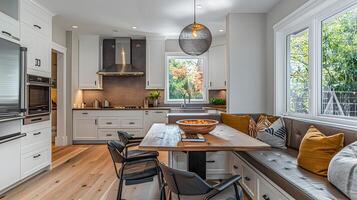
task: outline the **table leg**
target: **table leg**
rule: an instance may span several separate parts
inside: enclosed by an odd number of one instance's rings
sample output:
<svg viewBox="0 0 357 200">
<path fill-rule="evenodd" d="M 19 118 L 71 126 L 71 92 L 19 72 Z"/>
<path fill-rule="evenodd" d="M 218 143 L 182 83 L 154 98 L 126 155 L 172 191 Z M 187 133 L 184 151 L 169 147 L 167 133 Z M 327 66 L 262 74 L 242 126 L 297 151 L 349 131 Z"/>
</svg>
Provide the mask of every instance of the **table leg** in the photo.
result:
<svg viewBox="0 0 357 200">
<path fill-rule="evenodd" d="M 196 173 L 198 175 L 204 180 L 206 179 L 206 152 L 188 152 L 188 171 Z"/>
</svg>

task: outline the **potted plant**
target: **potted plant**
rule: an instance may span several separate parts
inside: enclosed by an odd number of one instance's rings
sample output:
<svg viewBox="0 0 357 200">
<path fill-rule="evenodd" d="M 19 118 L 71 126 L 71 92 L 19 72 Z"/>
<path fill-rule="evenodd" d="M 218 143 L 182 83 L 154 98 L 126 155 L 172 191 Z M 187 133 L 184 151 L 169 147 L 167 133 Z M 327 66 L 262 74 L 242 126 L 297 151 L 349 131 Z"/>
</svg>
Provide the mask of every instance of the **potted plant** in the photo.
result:
<svg viewBox="0 0 357 200">
<path fill-rule="evenodd" d="M 151 91 L 149 95 L 149 99 L 153 102 L 153 106 L 156 107 L 157 107 L 159 103 L 159 99 L 161 95 L 160 91 L 156 90 L 157 91 Z"/>
</svg>

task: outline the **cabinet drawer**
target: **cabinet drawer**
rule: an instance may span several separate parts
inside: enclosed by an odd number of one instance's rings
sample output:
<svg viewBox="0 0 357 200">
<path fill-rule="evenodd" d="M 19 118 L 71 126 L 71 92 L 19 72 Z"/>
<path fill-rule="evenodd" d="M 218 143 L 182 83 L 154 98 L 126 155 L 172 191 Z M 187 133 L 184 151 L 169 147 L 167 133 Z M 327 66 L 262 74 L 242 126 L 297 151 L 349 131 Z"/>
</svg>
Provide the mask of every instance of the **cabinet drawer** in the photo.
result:
<svg viewBox="0 0 357 200">
<path fill-rule="evenodd" d="M 228 153 L 224 152 L 209 152 L 207 153 L 206 154 L 206 166 L 207 170 L 214 170 L 218 172 L 225 173 L 229 173 L 229 158 Z"/>
<path fill-rule="evenodd" d="M 24 178 L 49 165 L 50 163 L 50 148 L 48 147 L 46 148 L 39 149 L 28 153 L 21 156 L 21 177 Z"/>
<path fill-rule="evenodd" d="M 260 177 L 258 180 L 259 183 L 258 188 L 259 186 L 258 192 L 259 190 L 257 199 L 260 200 L 288 200 L 288 198 L 287 198 L 283 195 L 275 188 L 265 180 L 264 179 Z"/>
<path fill-rule="evenodd" d="M 122 119 L 121 122 L 121 127 L 126 128 L 142 128 L 143 126 L 143 120 L 141 119 L 135 118 L 131 118 L 133 119 Z"/>
<path fill-rule="evenodd" d="M 120 119 L 116 118 L 104 118 L 102 117 L 98 119 L 98 126 L 103 127 L 119 127 L 120 125 Z"/>
<path fill-rule="evenodd" d="M 144 137 L 145 135 L 143 129 L 120 129 L 120 131 L 124 131 L 135 137 Z"/>
<path fill-rule="evenodd" d="M 232 154 L 231 170 L 233 175 L 238 175 L 242 176 L 243 167 L 242 165 L 242 161 L 237 158 L 235 154 Z"/>
<path fill-rule="evenodd" d="M 51 29 L 51 16 L 47 14 L 44 10 L 40 8 L 28 0 L 23 0 L 22 8 L 21 13 L 21 21 L 25 23 L 31 27 L 37 32 L 46 37 L 46 38 L 50 38 L 52 30 Z"/>
<path fill-rule="evenodd" d="M 118 137 L 117 131 L 119 130 L 115 129 L 98 129 L 98 139 L 103 140 L 116 140 L 120 139 Z"/>
<path fill-rule="evenodd" d="M 51 143 L 51 128 L 49 127 L 47 128 L 39 129 L 26 132 L 26 137 L 23 137 L 21 140 L 21 152 L 23 153 L 27 153 L 37 148 L 46 147 Z"/>
<path fill-rule="evenodd" d="M 0 35 L 4 36 L 5 38 L 14 39 L 19 41 L 20 35 L 20 30 L 19 28 L 20 26 L 18 21 L 12 18 L 1 12 L 0 13 Z"/>
<path fill-rule="evenodd" d="M 257 189 L 257 176 L 254 171 L 244 164 L 242 168 L 242 182 L 243 188 L 244 186 L 246 190 L 252 198 L 252 199 L 256 199 Z"/>
</svg>

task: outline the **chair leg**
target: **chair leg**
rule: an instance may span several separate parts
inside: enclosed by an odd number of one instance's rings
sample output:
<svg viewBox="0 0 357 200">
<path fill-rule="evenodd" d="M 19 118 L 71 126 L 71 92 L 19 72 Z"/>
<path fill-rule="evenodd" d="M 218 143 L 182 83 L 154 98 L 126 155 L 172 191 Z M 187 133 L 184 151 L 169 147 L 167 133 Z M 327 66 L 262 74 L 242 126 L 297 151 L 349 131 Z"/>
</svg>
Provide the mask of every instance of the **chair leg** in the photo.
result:
<svg viewBox="0 0 357 200">
<path fill-rule="evenodd" d="M 165 190 L 165 186 L 164 183 L 161 187 L 160 192 L 160 200 L 166 200 L 166 194 Z"/>
<path fill-rule="evenodd" d="M 120 170 L 120 176 L 118 190 L 117 196 L 117 200 L 121 200 L 122 193 L 123 181 L 123 176 L 124 168 L 123 166 Z"/>
<path fill-rule="evenodd" d="M 238 189 L 238 187 L 237 183 L 234 183 L 233 186 L 234 186 L 235 194 L 237 200 L 243 200 L 243 195 L 242 191 Z"/>
</svg>

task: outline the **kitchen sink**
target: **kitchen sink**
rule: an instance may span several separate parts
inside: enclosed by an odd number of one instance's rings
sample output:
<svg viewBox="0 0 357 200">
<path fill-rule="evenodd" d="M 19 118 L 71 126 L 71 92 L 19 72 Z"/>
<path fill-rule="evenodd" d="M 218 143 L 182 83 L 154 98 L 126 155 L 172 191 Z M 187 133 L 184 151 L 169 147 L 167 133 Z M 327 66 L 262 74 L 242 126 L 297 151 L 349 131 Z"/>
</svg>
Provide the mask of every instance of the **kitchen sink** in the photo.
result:
<svg viewBox="0 0 357 200">
<path fill-rule="evenodd" d="M 205 109 L 201 107 L 188 107 L 184 108 L 171 108 L 170 112 L 173 113 L 205 113 L 209 112 Z"/>
</svg>

